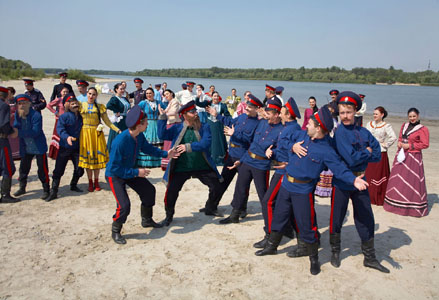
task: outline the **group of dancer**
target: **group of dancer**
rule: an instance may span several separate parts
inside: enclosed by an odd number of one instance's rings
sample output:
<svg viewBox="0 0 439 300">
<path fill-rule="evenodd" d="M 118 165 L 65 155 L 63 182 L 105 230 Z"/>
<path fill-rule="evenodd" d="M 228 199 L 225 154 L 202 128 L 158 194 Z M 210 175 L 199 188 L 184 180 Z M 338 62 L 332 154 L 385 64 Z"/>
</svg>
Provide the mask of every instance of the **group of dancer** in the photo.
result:
<svg viewBox="0 0 439 300">
<path fill-rule="evenodd" d="M 238 223 L 246 217 L 249 189 L 253 180 L 256 188 L 264 221 L 264 238 L 254 244 L 258 256 L 275 254 L 283 236 L 297 237 L 298 246 L 287 255 L 293 257 L 309 256 L 311 275 L 320 273 L 318 250 L 320 242 L 314 198 L 319 184 L 330 191 L 322 196 L 331 196 L 330 241 L 332 254 L 330 263 L 335 267 L 340 267 L 341 231 L 349 200 L 352 199 L 356 229 L 361 239 L 365 266 L 387 273 L 388 269 L 381 265 L 375 256 L 374 235 L 375 223 L 371 204 L 383 205 L 386 210 L 403 215 L 425 216 L 428 212 L 421 150 L 427 148 L 429 143 L 428 129 L 419 123 L 419 110 L 412 108 L 408 111 L 409 122 L 403 124 L 398 141 L 398 155 L 390 172 L 387 150 L 397 139 L 390 125 L 384 121 L 387 113 L 383 107 L 374 108 L 374 120 L 362 127 L 362 116 L 365 110 L 364 96 L 353 92 L 330 91 L 332 101 L 318 109 L 315 97 L 309 98 L 310 108 L 305 111 L 305 120 L 301 127 L 296 120 L 302 117 L 293 97 L 285 101 L 282 97 L 283 88 L 266 85 L 265 99 L 260 100 L 249 91 L 245 92 L 243 102 L 236 95 L 236 89 L 224 102 L 213 86 L 205 94 L 203 85 L 188 81 L 182 85 L 182 90 L 176 93 L 160 83 L 143 91 L 141 78 L 135 78 L 136 91 L 128 93 L 124 82 L 114 85 L 114 95 L 105 106 L 97 103 L 98 92 L 85 81 L 77 80 L 79 96 L 75 96 L 71 87 L 65 81 L 67 74 L 61 72 L 59 85 L 55 85 L 51 101 L 47 105 L 56 116 L 55 126 L 48 156 L 56 159 L 50 188 L 46 153 L 48 149 L 42 126 L 41 110 L 47 106 L 41 93 L 33 87 L 33 80 L 25 79 L 26 93 L 11 98 L 11 90 L 0 86 L 0 130 L 2 183 L 1 188 L 2 202 L 15 202 L 20 200 L 11 196 L 11 180 L 15 170 L 9 139 L 19 138 L 20 156 L 19 189 L 13 196 L 26 194 L 26 183 L 33 157 L 37 159 L 38 175 L 43 187 L 42 199 L 50 201 L 58 197 L 58 188 L 69 159 L 75 167 L 69 189 L 82 193 L 77 184 L 85 169 L 89 180 L 89 192 L 100 191 L 99 171 L 106 167 L 105 176 L 117 203 L 111 230 L 113 240 L 120 245 L 127 242 L 120 232 L 130 212 L 131 205 L 125 185 L 130 187 L 140 196 L 142 226 L 158 228 L 170 225 L 173 221 L 178 196 L 185 182 L 191 178 L 196 178 L 209 188 L 208 200 L 200 211 L 207 215 L 223 217 L 217 207 L 233 179 L 237 175 L 230 216 L 220 220 L 220 224 Z M 161 167 L 165 170 L 164 178 L 166 190 L 164 202 L 166 217 L 160 224 L 153 221 L 153 207 L 155 203 L 155 187 L 145 178 L 150 172 L 149 167 Z M 101 120 L 111 129 L 106 143 Z M 11 126 L 11 109 L 16 106 L 14 118 Z M 270 169 L 275 169 L 273 176 L 269 180 Z M 110 121 L 107 110 L 113 111 Z M 216 168 L 223 164 L 221 174 Z"/>
</svg>

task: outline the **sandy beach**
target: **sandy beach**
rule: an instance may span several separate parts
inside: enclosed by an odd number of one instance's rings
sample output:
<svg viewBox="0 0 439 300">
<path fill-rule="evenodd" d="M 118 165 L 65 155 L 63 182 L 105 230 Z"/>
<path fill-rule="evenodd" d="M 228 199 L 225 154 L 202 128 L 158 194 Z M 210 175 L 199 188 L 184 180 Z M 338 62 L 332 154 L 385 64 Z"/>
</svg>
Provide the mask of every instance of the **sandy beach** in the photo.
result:
<svg viewBox="0 0 439 300">
<path fill-rule="evenodd" d="M 207 199 L 207 187 L 193 179 L 185 184 L 178 199 L 173 224 L 168 228 L 145 229 L 140 226 L 140 202 L 136 193 L 129 189 L 132 204 L 131 213 L 122 231 L 127 240 L 127 245 L 116 245 L 111 238 L 110 229 L 116 202 L 102 172 L 100 178 L 102 192 L 86 192 L 88 184 L 85 174 L 78 183 L 84 193 L 70 192 L 69 184 L 73 170 L 70 162 L 61 182 L 58 199 L 48 203 L 40 199 L 42 188 L 37 176 L 36 161 L 32 166 L 26 194 L 20 197 L 23 201 L 13 204 L 0 204 L 0 222 L 2 229 L 0 233 L 0 299 L 271 299 L 414 299 L 439 299 L 439 260 L 435 246 L 439 245 L 439 175 L 439 121 L 424 120 L 420 120 L 430 130 L 430 147 L 423 153 L 430 214 L 422 218 L 403 217 L 384 211 L 382 207 L 373 206 L 376 225 L 375 241 L 377 258 L 392 272 L 388 275 L 364 267 L 359 238 L 354 225 L 351 204 L 342 233 L 341 267 L 337 269 L 330 264 L 329 223 L 330 199 L 315 197 L 319 229 L 322 235 L 319 255 L 323 270 L 316 277 L 310 274 L 308 257 L 292 259 L 286 256 L 286 252 L 296 245 L 296 241 L 284 238 L 279 248 L 278 255 L 257 257 L 252 244 L 263 237 L 261 209 L 254 186 L 250 189 L 249 215 L 240 224 L 220 225 L 218 219 L 198 212 Z M 153 219 L 160 222 L 165 216 L 163 201 L 166 187 L 161 181 L 163 171 L 156 167 L 147 178 L 155 185 L 157 193 Z M 51 112 L 45 108 L 43 112 L 43 126 L 49 145 L 55 119 Z M 35 82 L 35 88 L 41 90 L 48 101 L 57 79 L 45 79 Z M 236 178 L 222 199 L 220 210 L 228 216 Z M 406 118 L 390 117 L 385 121 L 390 123 L 397 134 Z M 24 89 L 23 81 L 0 82 L 4 86 L 13 86 L 20 94 Z M 13 180 L 12 193 L 18 189 L 18 172 L 19 162 L 15 162 L 17 169 Z M 109 99 L 110 95 L 100 95 L 97 100 L 104 105 Z M 389 150 L 389 159 L 392 163 L 396 150 L 396 144 Z M 49 159 L 49 174 L 54 170 L 55 161 Z M 74 81 L 68 81 L 77 93 Z M 370 110 L 364 121 L 371 120 Z M 112 81 L 100 79 L 99 84 Z"/>
</svg>

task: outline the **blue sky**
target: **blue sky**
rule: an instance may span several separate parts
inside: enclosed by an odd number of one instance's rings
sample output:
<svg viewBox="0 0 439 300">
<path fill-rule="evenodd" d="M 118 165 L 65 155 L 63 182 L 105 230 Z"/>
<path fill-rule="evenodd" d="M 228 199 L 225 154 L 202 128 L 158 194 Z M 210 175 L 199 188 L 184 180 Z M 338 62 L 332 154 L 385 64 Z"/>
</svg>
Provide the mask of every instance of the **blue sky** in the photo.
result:
<svg viewBox="0 0 439 300">
<path fill-rule="evenodd" d="M 303 1 L 258 0 L 248 1 L 201 1 L 197 0 L 123 1 L 78 0 L 74 1 L 30 0 L 12 1 L 0 0 L 0 25 L 2 36 L 0 55 L 12 59 L 20 59 L 29 63 L 34 67 L 52 67 L 135 71 L 144 69 L 212 67 L 270 68 L 329 67 L 334 65 L 348 69 L 355 67 L 393 67 L 407 71 L 420 71 L 426 69 L 429 61 L 433 70 L 439 71 L 439 0 L 427 0 L 411 1 L 407 0 L 331 1 L 325 0 Z"/>
</svg>

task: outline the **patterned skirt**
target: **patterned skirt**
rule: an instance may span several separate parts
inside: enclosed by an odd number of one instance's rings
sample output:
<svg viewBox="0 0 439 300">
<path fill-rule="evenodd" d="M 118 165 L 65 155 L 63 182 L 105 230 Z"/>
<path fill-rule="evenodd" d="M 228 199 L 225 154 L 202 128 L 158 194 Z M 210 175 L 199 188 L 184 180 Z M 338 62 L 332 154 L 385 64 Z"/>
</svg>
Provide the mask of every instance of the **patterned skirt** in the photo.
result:
<svg viewBox="0 0 439 300">
<path fill-rule="evenodd" d="M 80 135 L 80 148 L 79 167 L 87 169 L 100 169 L 105 168 L 107 163 L 109 160 L 109 156 L 105 139 L 104 132 L 98 132 L 95 126 L 85 125 L 82 128 Z"/>
<path fill-rule="evenodd" d="M 393 164 L 388 183 L 383 207 L 386 211 L 405 216 L 422 217 L 428 215 L 428 208 L 427 195 L 422 156 L 422 152 L 406 152 L 406 158 L 403 163 L 398 163 L 396 156 Z"/>
<path fill-rule="evenodd" d="M 365 172 L 366 181 L 370 184 L 368 189 L 371 201 L 370 203 L 378 206 L 382 206 L 383 204 L 390 172 L 389 162 L 387 152 L 381 152 L 381 161 L 374 163 L 369 163 Z"/>
<path fill-rule="evenodd" d="M 163 149 L 164 151 L 168 151 L 170 150 L 172 145 L 172 141 L 166 140 L 165 140 L 163 144 Z M 169 159 L 167 158 L 162 158 L 161 161 L 161 167 L 163 171 L 165 171 L 169 162 Z M 168 129 L 172 127 L 172 126 L 176 124 L 177 123 L 172 123 L 174 124 L 167 124 L 166 128 Z"/>
<path fill-rule="evenodd" d="M 52 136 L 49 148 L 49 155 L 47 155 L 55 161 L 59 150 L 59 144 L 60 138 L 57 132 L 57 128 L 58 118 L 56 118 L 55 122 Z"/>
<path fill-rule="evenodd" d="M 163 141 L 161 141 L 158 137 L 157 124 L 157 120 L 148 120 L 148 126 L 143 134 L 149 143 L 154 146 L 159 147 L 163 145 Z M 161 157 L 150 156 L 142 152 L 139 152 L 136 163 L 138 167 L 144 167 L 153 168 L 161 166 Z"/>
<path fill-rule="evenodd" d="M 333 173 L 329 170 L 325 171 L 322 171 L 320 175 L 320 180 L 317 184 L 315 191 L 315 195 L 322 197 L 329 197 L 331 196 L 332 188 L 332 181 Z"/>
</svg>

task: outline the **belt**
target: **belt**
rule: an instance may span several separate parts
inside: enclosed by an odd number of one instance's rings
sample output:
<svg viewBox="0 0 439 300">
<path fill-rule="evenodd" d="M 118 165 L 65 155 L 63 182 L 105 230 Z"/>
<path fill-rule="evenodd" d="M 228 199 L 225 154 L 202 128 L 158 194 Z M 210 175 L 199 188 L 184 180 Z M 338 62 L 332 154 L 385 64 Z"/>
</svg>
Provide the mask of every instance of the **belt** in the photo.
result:
<svg viewBox="0 0 439 300">
<path fill-rule="evenodd" d="M 235 144 L 231 143 L 230 143 L 230 147 L 235 148 L 239 148 L 242 146 L 238 145 Z"/>
<path fill-rule="evenodd" d="M 285 164 L 288 162 L 281 162 L 274 160 L 272 161 L 273 165 L 278 166 L 280 166 Z"/>
<path fill-rule="evenodd" d="M 366 173 L 364 172 L 366 171 L 354 171 L 356 172 L 351 172 L 356 176 L 360 176 Z"/>
<path fill-rule="evenodd" d="M 248 153 L 251 158 L 261 160 L 267 160 L 267 158 L 257 155 L 253 153 L 249 150 L 248 149 Z"/>
<path fill-rule="evenodd" d="M 300 180 L 291 176 L 287 174 L 287 178 L 289 182 L 293 183 L 297 183 L 304 184 L 311 182 L 313 180 Z"/>
<path fill-rule="evenodd" d="M 0 138 L 8 138 L 8 135 L 3 133 L 0 133 Z"/>
</svg>

